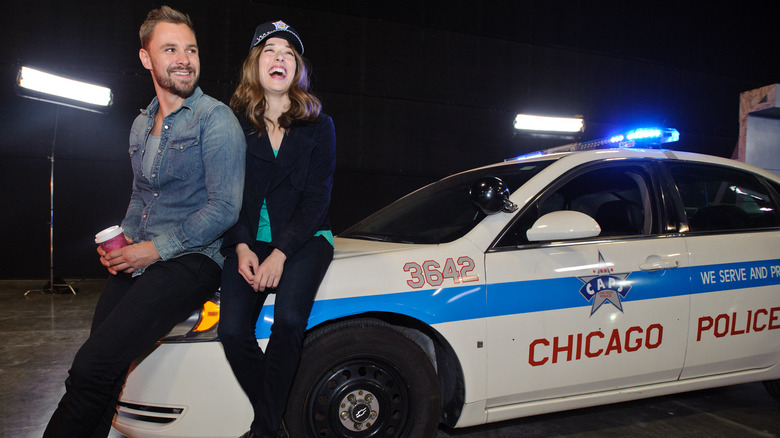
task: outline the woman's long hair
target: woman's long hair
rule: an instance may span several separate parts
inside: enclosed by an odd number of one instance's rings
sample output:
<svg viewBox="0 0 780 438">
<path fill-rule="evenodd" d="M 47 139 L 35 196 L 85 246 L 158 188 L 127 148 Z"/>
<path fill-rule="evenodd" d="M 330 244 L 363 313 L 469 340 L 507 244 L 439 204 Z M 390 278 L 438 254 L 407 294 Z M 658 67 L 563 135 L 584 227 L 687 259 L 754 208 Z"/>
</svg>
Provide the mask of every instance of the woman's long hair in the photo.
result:
<svg viewBox="0 0 780 438">
<path fill-rule="evenodd" d="M 262 86 L 259 80 L 259 59 L 264 45 L 254 47 L 245 60 L 242 67 L 240 81 L 230 101 L 230 107 L 237 113 L 245 116 L 255 129 L 260 137 L 266 132 L 265 113 L 266 100 Z M 308 92 L 309 86 L 309 73 L 305 59 L 298 54 L 296 50 L 292 48 L 296 62 L 296 72 L 288 93 L 290 100 L 290 108 L 279 117 L 278 122 L 279 126 L 287 130 L 296 124 L 314 121 L 318 118 L 321 108 L 321 103 L 318 98 Z"/>
</svg>

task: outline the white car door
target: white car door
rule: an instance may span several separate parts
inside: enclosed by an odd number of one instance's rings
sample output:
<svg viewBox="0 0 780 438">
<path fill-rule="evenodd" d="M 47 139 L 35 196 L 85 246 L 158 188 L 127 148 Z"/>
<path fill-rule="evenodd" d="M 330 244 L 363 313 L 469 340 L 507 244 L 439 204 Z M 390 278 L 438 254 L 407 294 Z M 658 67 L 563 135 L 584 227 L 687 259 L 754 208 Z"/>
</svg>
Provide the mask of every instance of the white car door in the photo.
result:
<svg viewBox="0 0 780 438">
<path fill-rule="evenodd" d="M 488 408 L 660 382 L 677 379 L 683 365 L 688 330 L 689 286 L 686 268 L 688 263 L 684 239 L 662 235 L 660 188 L 647 164 L 636 162 L 607 162 L 570 172 L 520 212 L 517 219 L 486 255 L 487 305 Z M 545 220 L 545 214 L 563 210 L 578 211 L 595 219 L 601 229 L 600 236 L 569 241 L 529 242 L 525 233 L 537 219 Z"/>
<path fill-rule="evenodd" d="M 728 167 L 687 163 L 668 164 L 686 213 L 690 229 L 685 240 L 690 251 L 692 291 L 689 345 L 682 378 L 691 378 L 747 370 L 756 370 L 776 365 L 780 362 L 780 219 L 768 187 L 750 173 Z"/>
</svg>

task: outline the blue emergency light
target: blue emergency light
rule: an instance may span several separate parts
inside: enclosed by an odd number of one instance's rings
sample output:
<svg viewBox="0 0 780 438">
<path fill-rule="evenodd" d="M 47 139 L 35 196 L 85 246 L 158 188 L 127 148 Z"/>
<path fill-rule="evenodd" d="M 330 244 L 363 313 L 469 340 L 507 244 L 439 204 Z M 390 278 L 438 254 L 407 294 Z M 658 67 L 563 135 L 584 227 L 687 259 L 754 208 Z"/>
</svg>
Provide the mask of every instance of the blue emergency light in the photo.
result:
<svg viewBox="0 0 780 438">
<path fill-rule="evenodd" d="M 666 143 L 675 142 L 679 141 L 679 132 L 673 128 L 639 128 L 622 133 L 613 135 L 608 137 L 584 142 L 573 143 L 542 150 L 529 153 L 505 160 L 508 161 L 519 160 L 542 155 L 546 155 L 554 153 L 616 148 L 651 148 L 658 147 Z"/>
</svg>

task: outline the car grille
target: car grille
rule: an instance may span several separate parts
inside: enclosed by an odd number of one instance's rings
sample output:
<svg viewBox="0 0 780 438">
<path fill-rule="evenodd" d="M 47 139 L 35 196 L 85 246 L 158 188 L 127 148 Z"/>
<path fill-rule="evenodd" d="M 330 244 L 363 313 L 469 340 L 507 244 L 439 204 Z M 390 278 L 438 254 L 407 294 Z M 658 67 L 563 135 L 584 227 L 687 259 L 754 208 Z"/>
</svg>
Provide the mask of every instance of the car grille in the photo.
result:
<svg viewBox="0 0 780 438">
<path fill-rule="evenodd" d="M 124 402 L 118 402 L 118 416 L 124 419 L 156 424 L 163 425 L 169 424 L 175 421 L 186 412 L 186 407 L 164 407 L 133 404 Z"/>
</svg>

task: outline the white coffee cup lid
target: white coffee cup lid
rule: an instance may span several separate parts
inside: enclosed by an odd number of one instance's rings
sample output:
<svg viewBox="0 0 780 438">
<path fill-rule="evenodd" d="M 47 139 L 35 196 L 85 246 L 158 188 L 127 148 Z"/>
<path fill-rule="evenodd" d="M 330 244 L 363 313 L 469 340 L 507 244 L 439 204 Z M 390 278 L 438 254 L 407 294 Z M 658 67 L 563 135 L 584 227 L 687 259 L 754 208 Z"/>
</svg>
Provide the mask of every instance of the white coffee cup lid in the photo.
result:
<svg viewBox="0 0 780 438">
<path fill-rule="evenodd" d="M 124 229 L 120 226 L 116 225 L 103 230 L 95 235 L 95 242 L 98 243 L 104 242 L 113 238 L 123 233 Z"/>
</svg>

